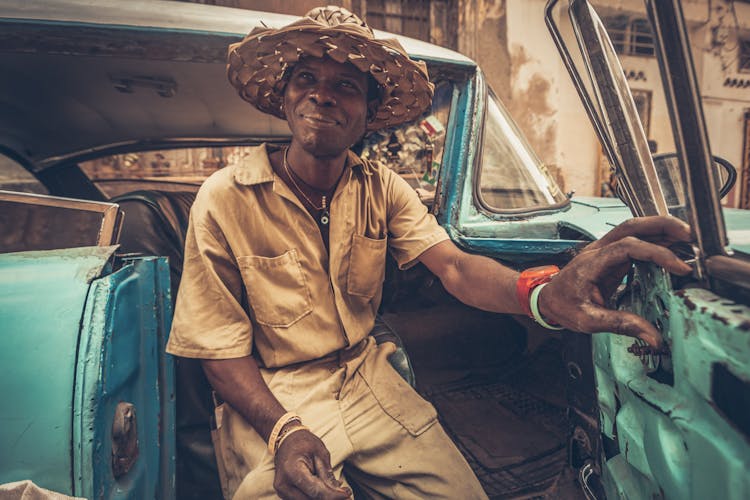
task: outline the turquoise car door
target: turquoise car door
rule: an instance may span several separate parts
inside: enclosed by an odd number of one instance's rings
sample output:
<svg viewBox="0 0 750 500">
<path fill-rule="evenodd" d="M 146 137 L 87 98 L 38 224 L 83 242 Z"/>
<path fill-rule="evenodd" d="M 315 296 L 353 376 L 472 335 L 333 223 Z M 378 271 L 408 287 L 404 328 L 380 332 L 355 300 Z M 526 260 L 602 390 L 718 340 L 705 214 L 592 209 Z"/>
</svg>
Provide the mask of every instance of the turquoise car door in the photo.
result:
<svg viewBox="0 0 750 500">
<path fill-rule="evenodd" d="M 750 226 L 750 214 L 733 211 L 727 219 L 732 225 L 727 229 L 719 201 L 716 171 L 711 156 L 680 2 L 676 0 L 646 1 L 656 39 L 656 45 L 677 148 L 678 169 L 655 169 L 651 156 L 637 147 L 646 142 L 639 124 L 627 123 L 635 108 L 616 55 L 597 14 L 586 0 L 571 0 L 569 13 L 596 96 L 586 103 L 624 188 L 623 196 L 636 215 L 674 214 L 690 224 L 696 237 L 693 245 L 676 249 L 694 268 L 693 276 L 679 279 L 651 266 L 636 265 L 613 300 L 613 306 L 636 312 L 651 321 L 663 333 L 664 347 L 655 350 L 631 338 L 605 333 L 593 337 L 593 363 L 599 416 L 597 454 L 586 476 L 588 494 L 596 496 L 595 477 L 599 476 L 607 498 L 713 498 L 740 499 L 750 497 L 750 345 L 747 334 L 750 330 L 750 263 L 742 237 Z M 684 187 L 680 192 L 665 196 L 667 185 Z"/>
<path fill-rule="evenodd" d="M 102 227 L 91 214 L 109 212 L 115 205 L 101 204 L 105 210 L 73 210 L 79 217 L 69 214 L 39 218 L 50 210 L 71 210 L 71 200 L 49 197 L 33 198 L 45 204 L 41 211 L 10 205 L 0 192 L 0 203 L 4 214 L 34 213 L 29 219 L 15 217 L 20 231 L 14 231 L 13 218 L 4 217 L 4 248 L 10 245 L 54 246 L 48 250 L 15 251 L 0 254 L 0 322 L 4 347 L 0 351 L 0 392 L 5 402 L 0 408 L 0 484 L 29 479 L 44 488 L 69 495 L 88 498 L 174 498 L 174 386 L 172 360 L 163 353 L 171 317 L 168 266 L 164 258 L 121 258 L 115 255 L 117 247 L 106 245 L 56 249 L 53 230 L 88 232 L 76 224 L 95 225 L 91 234 L 100 239 Z M 47 225 L 37 232 L 26 222 L 64 221 L 68 223 Z M 76 202 L 79 209 L 87 202 Z M 111 226 L 110 235 L 117 233 Z"/>
</svg>

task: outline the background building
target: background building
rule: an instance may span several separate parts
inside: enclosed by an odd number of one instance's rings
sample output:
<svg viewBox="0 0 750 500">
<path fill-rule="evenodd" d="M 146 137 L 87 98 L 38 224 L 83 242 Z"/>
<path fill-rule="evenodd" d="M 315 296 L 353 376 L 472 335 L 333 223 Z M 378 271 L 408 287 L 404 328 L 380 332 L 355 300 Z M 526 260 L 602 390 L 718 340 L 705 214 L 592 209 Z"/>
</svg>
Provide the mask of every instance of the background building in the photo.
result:
<svg viewBox="0 0 750 500">
<path fill-rule="evenodd" d="M 363 17 L 373 27 L 432 42 L 458 51 L 476 60 L 486 73 L 487 79 L 509 109 L 540 157 L 557 176 L 564 189 L 582 195 L 599 195 L 606 191 L 609 167 L 544 23 L 545 0 L 202 0 L 207 3 L 301 15 L 313 7 L 327 3 L 341 5 Z M 750 0 L 683 0 L 713 153 L 731 161 L 738 168 L 738 182 L 722 203 L 750 209 Z M 653 40 L 642 0 L 593 0 L 605 22 L 622 61 L 647 134 L 657 153 L 673 151 L 674 147 L 656 60 L 653 51 Z"/>
</svg>

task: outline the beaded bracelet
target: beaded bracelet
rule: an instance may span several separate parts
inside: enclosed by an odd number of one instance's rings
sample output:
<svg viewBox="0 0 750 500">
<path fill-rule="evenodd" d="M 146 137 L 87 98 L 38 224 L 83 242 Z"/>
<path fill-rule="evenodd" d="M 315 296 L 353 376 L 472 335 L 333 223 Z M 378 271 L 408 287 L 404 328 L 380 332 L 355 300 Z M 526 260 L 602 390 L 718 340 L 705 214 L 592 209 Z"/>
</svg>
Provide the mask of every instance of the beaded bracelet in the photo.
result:
<svg viewBox="0 0 750 500">
<path fill-rule="evenodd" d="M 547 329 L 552 330 L 561 330 L 565 328 L 547 323 L 542 316 L 539 310 L 538 300 L 541 290 L 549 283 L 544 283 L 533 288 L 530 297 L 530 307 L 533 319 L 540 325 Z"/>
<path fill-rule="evenodd" d="M 278 419 L 271 432 L 269 436 L 268 443 L 268 447 L 269 451 L 273 454 L 276 448 L 276 442 L 283 427 L 287 424 L 293 421 L 298 421 L 301 425 L 301 417 L 293 412 L 287 412 Z"/>
</svg>

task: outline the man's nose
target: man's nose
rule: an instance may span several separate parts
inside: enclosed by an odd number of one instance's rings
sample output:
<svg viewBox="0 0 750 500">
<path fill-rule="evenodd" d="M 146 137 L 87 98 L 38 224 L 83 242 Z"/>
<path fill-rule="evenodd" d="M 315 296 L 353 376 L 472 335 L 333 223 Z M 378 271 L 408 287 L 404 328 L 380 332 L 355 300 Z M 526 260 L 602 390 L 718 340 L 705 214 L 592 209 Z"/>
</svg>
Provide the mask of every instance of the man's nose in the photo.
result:
<svg viewBox="0 0 750 500">
<path fill-rule="evenodd" d="M 310 94 L 310 98 L 316 105 L 323 106 L 333 106 L 337 104 L 335 93 L 329 86 L 322 82 L 314 87 Z"/>
</svg>

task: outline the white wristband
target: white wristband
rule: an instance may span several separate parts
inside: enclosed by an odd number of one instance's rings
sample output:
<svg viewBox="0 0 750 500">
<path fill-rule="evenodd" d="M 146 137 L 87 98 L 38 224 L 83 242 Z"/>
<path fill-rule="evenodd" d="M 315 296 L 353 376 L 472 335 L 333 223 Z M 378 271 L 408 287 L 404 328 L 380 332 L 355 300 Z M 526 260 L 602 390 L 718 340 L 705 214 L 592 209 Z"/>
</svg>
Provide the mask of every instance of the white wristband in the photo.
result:
<svg viewBox="0 0 750 500">
<path fill-rule="evenodd" d="M 559 326 L 555 326 L 551 325 L 545 321 L 541 314 L 539 310 L 538 301 L 541 290 L 549 283 L 544 283 L 533 288 L 530 297 L 530 307 L 532 314 L 533 319 L 540 325 L 547 329 L 552 330 L 561 330 L 565 328 Z"/>
</svg>

